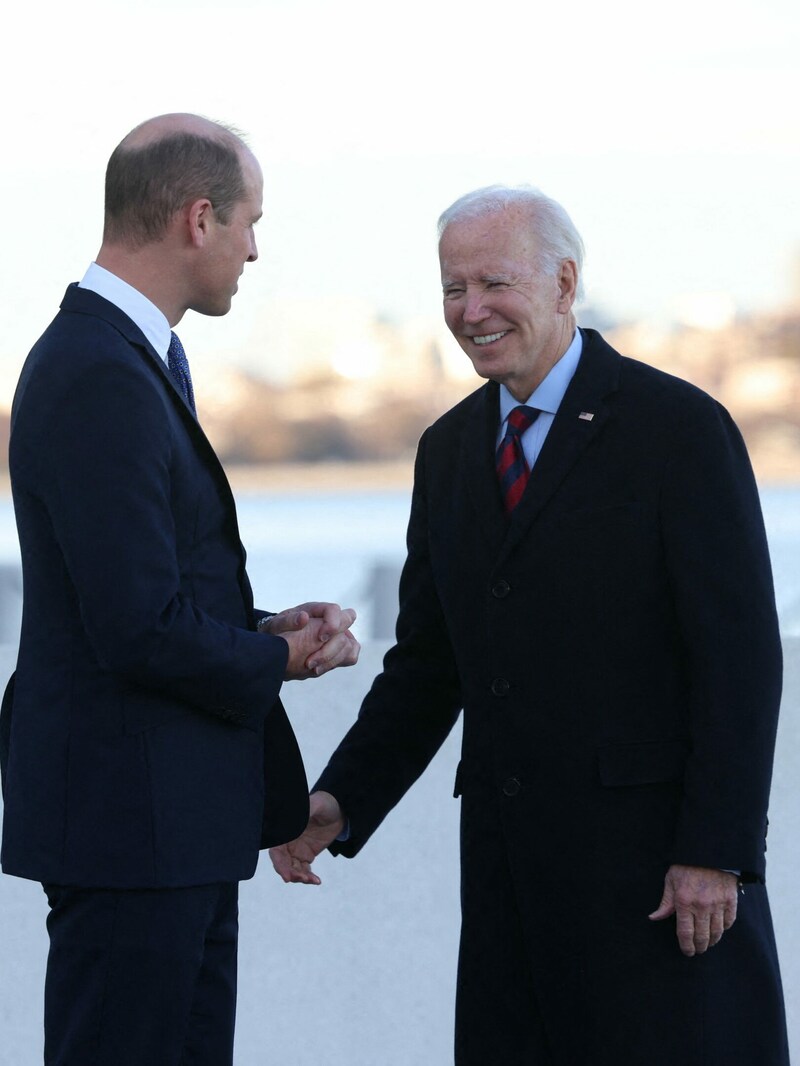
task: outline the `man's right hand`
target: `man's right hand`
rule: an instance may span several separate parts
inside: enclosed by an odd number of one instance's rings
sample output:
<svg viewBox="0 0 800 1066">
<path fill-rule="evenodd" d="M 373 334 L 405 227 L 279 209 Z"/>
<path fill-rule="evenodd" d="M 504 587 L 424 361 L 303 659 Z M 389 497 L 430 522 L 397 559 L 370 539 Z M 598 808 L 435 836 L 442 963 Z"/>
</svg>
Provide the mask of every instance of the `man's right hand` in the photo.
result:
<svg viewBox="0 0 800 1066">
<path fill-rule="evenodd" d="M 311 870 L 311 864 L 322 851 L 339 836 L 345 826 L 345 819 L 338 802 L 329 792 L 317 791 L 310 795 L 310 817 L 306 828 L 302 835 L 292 842 L 270 849 L 270 858 L 276 871 L 286 883 L 321 884 L 321 879 Z"/>
<path fill-rule="evenodd" d="M 337 667 L 354 665 L 358 659 L 361 646 L 349 630 L 356 618 L 356 610 L 340 608 L 337 604 L 321 602 L 310 602 L 281 612 L 271 617 L 265 631 L 269 634 L 282 637 L 289 646 L 289 655 L 285 675 L 285 680 L 301 680 L 319 676 Z"/>
</svg>

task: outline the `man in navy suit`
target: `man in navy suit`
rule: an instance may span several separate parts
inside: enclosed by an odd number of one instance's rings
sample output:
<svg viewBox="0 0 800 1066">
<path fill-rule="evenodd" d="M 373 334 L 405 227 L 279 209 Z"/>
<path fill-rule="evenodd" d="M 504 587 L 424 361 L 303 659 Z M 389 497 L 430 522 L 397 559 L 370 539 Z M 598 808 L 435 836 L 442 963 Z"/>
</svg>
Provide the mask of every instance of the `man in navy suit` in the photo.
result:
<svg viewBox="0 0 800 1066">
<path fill-rule="evenodd" d="M 235 1013 L 238 880 L 253 876 L 260 848 L 296 837 L 308 818 L 307 783 L 294 736 L 278 697 L 283 680 L 310 678 L 357 660 L 358 646 L 350 631 L 355 612 L 320 602 L 275 614 L 254 609 L 229 483 L 197 420 L 186 355 L 172 329 L 189 309 L 208 315 L 226 315 L 245 264 L 257 258 L 254 227 L 261 214 L 262 178 L 257 160 L 235 132 L 197 116 L 168 115 L 143 123 L 124 139 L 108 162 L 103 246 L 81 283 L 69 287 L 59 312 L 25 362 L 13 406 L 10 466 L 23 566 L 24 606 L 18 664 L 3 701 L 0 742 L 4 798 L 3 871 L 43 882 L 48 897 L 50 945 L 45 996 L 45 1061 L 55 1066 L 230 1065 Z"/>
<path fill-rule="evenodd" d="M 462 931 L 456 1010 L 456 1062 L 461 1066 L 731 1066 L 787 1066 L 788 1056 L 779 969 L 764 881 L 767 809 L 781 681 L 781 653 L 768 554 L 756 488 L 742 439 L 725 410 L 697 388 L 614 352 L 593 329 L 577 329 L 572 308 L 581 283 L 582 241 L 562 207 L 535 190 L 494 187 L 463 196 L 439 220 L 445 322 L 486 383 L 427 430 L 419 445 L 395 647 L 312 795 L 310 824 L 299 840 L 273 851 L 273 863 L 285 880 L 319 884 L 310 864 L 324 847 L 352 857 L 426 766 L 463 708 L 465 732 L 454 794 L 462 796 Z"/>
</svg>

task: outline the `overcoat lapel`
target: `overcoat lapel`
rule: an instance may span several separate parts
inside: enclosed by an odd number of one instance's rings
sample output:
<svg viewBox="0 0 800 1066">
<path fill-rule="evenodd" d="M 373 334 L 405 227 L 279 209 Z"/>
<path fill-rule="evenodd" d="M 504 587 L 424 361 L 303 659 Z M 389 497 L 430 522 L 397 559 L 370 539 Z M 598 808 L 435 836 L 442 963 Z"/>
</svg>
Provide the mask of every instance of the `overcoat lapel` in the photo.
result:
<svg viewBox="0 0 800 1066">
<path fill-rule="evenodd" d="M 472 415 L 463 427 L 460 461 L 460 468 L 479 522 L 494 553 L 498 550 L 507 533 L 508 522 L 504 510 L 496 472 L 495 455 L 499 413 L 499 390 L 496 383 L 491 381 L 474 395 L 475 405 Z"/>
<path fill-rule="evenodd" d="M 592 330 L 583 330 L 584 346 L 579 365 L 556 415 L 522 498 L 507 526 L 507 535 L 501 548 L 503 557 L 512 550 L 524 537 L 585 450 L 602 431 L 610 416 L 606 398 L 618 388 L 620 357 Z"/>
</svg>

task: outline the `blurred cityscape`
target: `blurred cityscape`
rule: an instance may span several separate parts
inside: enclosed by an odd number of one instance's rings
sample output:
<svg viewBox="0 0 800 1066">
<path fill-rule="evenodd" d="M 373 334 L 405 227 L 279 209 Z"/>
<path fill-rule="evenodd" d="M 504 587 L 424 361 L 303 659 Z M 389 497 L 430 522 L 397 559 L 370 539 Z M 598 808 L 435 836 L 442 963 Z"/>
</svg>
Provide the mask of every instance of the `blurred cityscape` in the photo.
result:
<svg viewBox="0 0 800 1066">
<path fill-rule="evenodd" d="M 231 466 L 273 469 L 284 465 L 343 464 L 356 475 L 353 464 L 409 462 L 421 432 L 430 422 L 479 385 L 467 359 L 437 320 L 395 323 L 356 303 L 340 309 L 336 328 L 312 327 L 311 308 L 283 309 L 284 328 L 269 335 L 266 330 L 276 317 L 265 314 L 264 335 L 251 338 L 246 362 L 233 352 L 194 371 L 202 424 L 223 462 Z M 780 310 L 746 314 L 736 310 L 725 296 L 709 294 L 687 299 L 672 322 L 659 326 L 642 322 L 616 322 L 591 307 L 578 308 L 579 324 L 599 328 L 616 350 L 686 379 L 714 395 L 733 415 L 745 437 L 760 481 L 800 481 L 800 300 Z M 281 380 L 258 369 L 253 352 L 281 352 Z M 7 450 L 8 411 L 0 411 L 0 449 Z M 348 337 L 335 346 L 334 337 Z"/>
</svg>

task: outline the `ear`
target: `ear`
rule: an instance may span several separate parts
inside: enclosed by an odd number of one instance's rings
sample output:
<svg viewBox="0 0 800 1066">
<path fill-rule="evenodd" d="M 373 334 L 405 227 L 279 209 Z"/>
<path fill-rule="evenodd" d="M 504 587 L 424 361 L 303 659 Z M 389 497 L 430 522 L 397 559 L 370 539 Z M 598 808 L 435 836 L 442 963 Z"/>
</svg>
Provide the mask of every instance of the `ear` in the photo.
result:
<svg viewBox="0 0 800 1066">
<path fill-rule="evenodd" d="M 190 203 L 186 209 L 188 229 L 191 242 L 195 247 L 202 247 L 208 236 L 214 217 L 214 210 L 211 201 L 205 198 Z"/>
<path fill-rule="evenodd" d="M 567 314 L 571 309 L 576 297 L 578 278 L 577 265 L 574 260 L 564 259 L 561 264 L 557 277 L 559 290 L 558 307 L 559 313 Z"/>
</svg>

